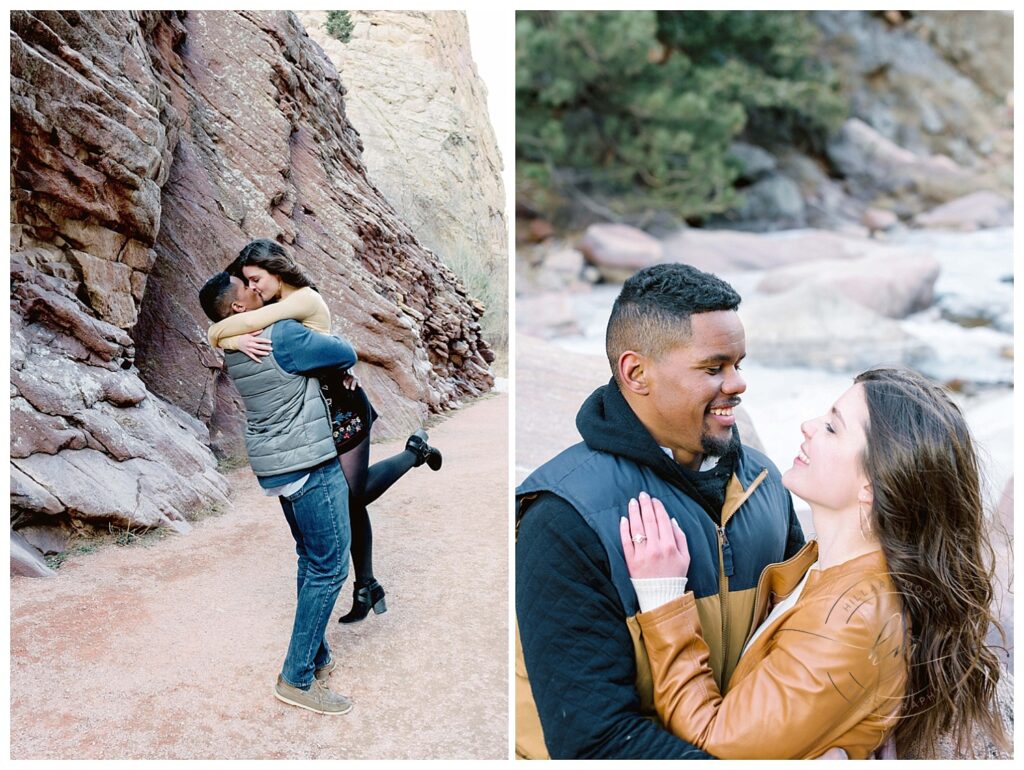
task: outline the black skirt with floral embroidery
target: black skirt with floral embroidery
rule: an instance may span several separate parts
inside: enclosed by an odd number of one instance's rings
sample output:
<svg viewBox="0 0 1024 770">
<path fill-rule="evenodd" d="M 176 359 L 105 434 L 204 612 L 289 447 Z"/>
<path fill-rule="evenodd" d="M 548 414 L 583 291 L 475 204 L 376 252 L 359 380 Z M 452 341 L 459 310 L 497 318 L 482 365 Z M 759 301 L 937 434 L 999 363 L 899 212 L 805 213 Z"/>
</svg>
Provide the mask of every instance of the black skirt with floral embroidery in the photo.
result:
<svg viewBox="0 0 1024 770">
<path fill-rule="evenodd" d="M 349 390 L 343 386 L 344 371 L 337 370 L 320 376 L 321 391 L 326 401 L 331 422 L 334 441 L 339 455 L 353 448 L 368 437 L 372 423 L 378 416 L 362 387 Z"/>
</svg>

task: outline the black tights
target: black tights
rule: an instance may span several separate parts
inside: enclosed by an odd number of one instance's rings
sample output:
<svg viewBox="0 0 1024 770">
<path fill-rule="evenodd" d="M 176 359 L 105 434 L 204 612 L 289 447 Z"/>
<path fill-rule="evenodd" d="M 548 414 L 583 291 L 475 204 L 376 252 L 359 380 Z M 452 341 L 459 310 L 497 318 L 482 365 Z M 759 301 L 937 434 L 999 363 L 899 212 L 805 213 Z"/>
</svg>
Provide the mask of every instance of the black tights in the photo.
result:
<svg viewBox="0 0 1024 770">
<path fill-rule="evenodd" d="M 372 533 L 367 506 L 377 499 L 414 465 L 417 457 L 412 451 L 406 450 L 369 466 L 370 441 L 368 436 L 362 442 L 338 457 L 350 491 L 349 505 L 351 533 L 351 551 L 356 583 L 365 585 L 373 580 L 372 555 Z"/>
</svg>

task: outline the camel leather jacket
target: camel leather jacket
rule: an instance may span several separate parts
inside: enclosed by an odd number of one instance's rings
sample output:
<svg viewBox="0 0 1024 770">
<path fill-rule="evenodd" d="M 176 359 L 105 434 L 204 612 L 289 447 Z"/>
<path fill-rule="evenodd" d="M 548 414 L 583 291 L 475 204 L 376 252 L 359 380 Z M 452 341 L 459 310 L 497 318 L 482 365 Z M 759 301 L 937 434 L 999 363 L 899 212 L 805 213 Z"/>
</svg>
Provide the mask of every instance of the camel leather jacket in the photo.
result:
<svg viewBox="0 0 1024 770">
<path fill-rule="evenodd" d="M 825 570 L 812 571 L 797 602 L 760 635 L 740 659 L 723 697 L 716 685 L 692 593 L 637 616 L 651 665 L 657 714 L 671 732 L 719 758 L 815 758 L 834 746 L 845 749 L 850 758 L 866 758 L 881 744 L 898 719 L 906 681 L 906 647 L 909 635 L 898 596 L 889 578 L 883 553 L 876 550 Z M 790 560 L 765 568 L 755 593 L 755 629 L 766 618 L 772 607 L 794 590 L 817 557 L 817 544 L 812 541 Z"/>
</svg>

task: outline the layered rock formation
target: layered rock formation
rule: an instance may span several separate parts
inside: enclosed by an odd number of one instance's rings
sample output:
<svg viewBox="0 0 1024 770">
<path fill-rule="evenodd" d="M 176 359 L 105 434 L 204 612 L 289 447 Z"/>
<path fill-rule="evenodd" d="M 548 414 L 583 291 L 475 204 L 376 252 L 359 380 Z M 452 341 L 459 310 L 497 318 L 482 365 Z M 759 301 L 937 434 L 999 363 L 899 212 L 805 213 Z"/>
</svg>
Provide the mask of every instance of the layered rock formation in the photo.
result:
<svg viewBox="0 0 1024 770">
<path fill-rule="evenodd" d="M 507 230 L 501 174 L 502 162 L 488 117 L 485 88 L 473 63 L 465 13 L 452 11 L 350 11 L 353 28 L 350 40 L 344 44 L 325 33 L 326 11 L 304 11 L 297 14 L 310 35 L 323 48 L 337 68 L 346 87 L 346 113 L 364 143 L 363 160 L 374 183 L 414 231 L 420 241 L 457 270 L 469 259 L 490 275 L 496 294 L 507 294 Z"/>
<path fill-rule="evenodd" d="M 902 22 L 893 24 L 898 17 L 860 11 L 822 11 L 811 14 L 823 35 L 820 55 L 834 71 L 850 109 L 850 119 L 829 143 L 822 164 L 795 152 L 781 153 L 780 173 L 796 182 L 804 194 L 807 214 L 794 224 L 828 227 L 859 217 L 869 207 L 890 211 L 906 221 L 936 205 L 983 189 L 1009 196 L 1012 190 L 1012 74 L 1013 46 L 1012 15 L 1005 12 L 914 12 Z M 834 178 L 826 177 L 820 165 Z"/>
<path fill-rule="evenodd" d="M 1012 149 L 1007 98 L 1012 91 L 1013 17 L 1005 11 L 915 12 L 903 23 L 896 25 L 874 13 L 852 11 L 822 11 L 811 16 L 824 34 L 822 54 L 836 70 L 844 94 L 850 99 L 851 113 L 894 143 L 918 155 L 944 155 L 967 167 L 984 168 Z"/>
<path fill-rule="evenodd" d="M 17 528 L 37 521 L 75 528 L 83 522 L 186 528 L 188 519 L 223 502 L 227 487 L 208 445 L 215 444 L 224 458 L 243 458 L 239 397 L 221 370 L 221 355 L 208 347 L 197 291 L 208 276 L 224 267 L 248 240 L 262 236 L 279 240 L 315 279 L 334 315 L 334 331 L 350 339 L 361 355 L 360 377 L 382 415 L 381 432 L 394 434 L 491 387 L 490 350 L 479 334 L 483 307 L 418 239 L 366 176 L 359 137 L 345 117 L 344 89 L 333 66 L 290 13 L 204 12 L 41 12 L 12 12 L 11 58 L 12 166 L 12 522 Z"/>
</svg>

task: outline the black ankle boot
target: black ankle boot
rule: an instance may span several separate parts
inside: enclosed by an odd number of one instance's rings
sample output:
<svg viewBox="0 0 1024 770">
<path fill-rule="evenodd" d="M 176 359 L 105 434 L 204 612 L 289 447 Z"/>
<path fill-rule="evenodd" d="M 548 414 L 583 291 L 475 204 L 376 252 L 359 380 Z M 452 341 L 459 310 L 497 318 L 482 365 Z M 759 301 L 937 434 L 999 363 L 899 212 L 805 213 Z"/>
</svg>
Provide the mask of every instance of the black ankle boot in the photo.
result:
<svg viewBox="0 0 1024 770">
<path fill-rule="evenodd" d="M 418 430 L 407 439 L 406 449 L 416 454 L 417 458 L 413 467 L 417 467 L 425 463 L 435 472 L 441 468 L 443 459 L 441 452 L 435 448 L 426 443 L 428 436 L 423 430 Z"/>
<path fill-rule="evenodd" d="M 338 623 L 351 623 L 363 620 L 372 608 L 375 614 L 381 614 L 386 611 L 385 594 L 383 587 L 374 579 L 369 584 L 363 585 L 356 583 L 354 587 L 353 606 L 349 613 L 339 618 Z"/>
</svg>

